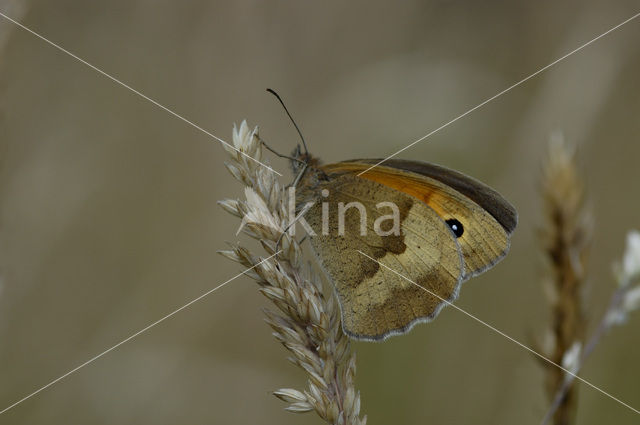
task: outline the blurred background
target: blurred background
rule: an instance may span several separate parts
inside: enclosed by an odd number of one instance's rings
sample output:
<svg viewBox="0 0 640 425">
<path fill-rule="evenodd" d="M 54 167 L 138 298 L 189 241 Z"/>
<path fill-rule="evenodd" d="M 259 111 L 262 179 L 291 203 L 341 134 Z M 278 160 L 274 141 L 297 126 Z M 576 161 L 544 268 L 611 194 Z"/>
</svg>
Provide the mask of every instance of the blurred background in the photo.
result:
<svg viewBox="0 0 640 425">
<path fill-rule="evenodd" d="M 329 162 L 358 157 L 385 157 L 640 11 L 637 1 L 405 1 L 302 2 L 268 1 L 0 1 L 0 11 L 229 142 L 233 124 L 247 118 L 278 151 L 289 152 L 299 140 L 281 108 L 265 88 L 277 89 L 302 128 L 312 152 Z M 238 221 L 217 207 L 218 199 L 243 197 L 242 190 L 222 166 L 226 155 L 218 142 L 0 17 L 0 409 L 14 402 L 241 271 L 239 266 L 215 254 L 235 237 Z M 518 208 L 521 218 L 509 255 L 498 267 L 466 284 L 457 305 L 527 345 L 545 334 L 550 312 L 540 284 L 546 274 L 536 232 L 543 221 L 539 190 L 540 166 L 551 133 L 559 131 L 576 146 L 596 224 L 589 268 L 587 311 L 592 329 L 601 316 L 614 286 L 611 264 L 622 256 L 626 231 L 640 227 L 640 119 L 640 20 L 633 21 L 403 153 L 401 157 L 436 162 L 475 176 L 498 190 Z M 266 304 L 253 282 L 244 276 L 1 416 L 0 424 L 114 424 L 321 423 L 312 412 L 302 417 L 287 413 L 269 391 L 284 387 L 303 388 L 306 377 L 285 360 L 286 351 L 273 339 L 260 311 Z M 369 423 L 538 424 L 547 408 L 542 369 L 530 353 L 453 309 L 445 309 L 436 321 L 382 343 L 354 343 L 358 356 L 357 382 Z M 583 377 L 637 408 L 640 404 L 640 314 L 607 336 L 583 369 Z M 579 392 L 578 423 L 638 423 L 636 414 L 583 384 Z M 271 164 L 289 177 L 287 162 L 270 157 Z"/>
</svg>

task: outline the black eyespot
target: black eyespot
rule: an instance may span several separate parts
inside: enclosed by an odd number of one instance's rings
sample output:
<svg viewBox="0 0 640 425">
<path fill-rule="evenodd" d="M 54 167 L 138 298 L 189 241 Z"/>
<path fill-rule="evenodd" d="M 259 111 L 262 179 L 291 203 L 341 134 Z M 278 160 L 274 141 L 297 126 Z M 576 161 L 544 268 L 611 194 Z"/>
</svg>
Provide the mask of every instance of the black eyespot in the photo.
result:
<svg viewBox="0 0 640 425">
<path fill-rule="evenodd" d="M 456 219 L 450 219 L 446 220 L 446 222 L 449 226 L 457 238 L 461 237 L 463 235 L 464 231 L 463 225 Z"/>
</svg>

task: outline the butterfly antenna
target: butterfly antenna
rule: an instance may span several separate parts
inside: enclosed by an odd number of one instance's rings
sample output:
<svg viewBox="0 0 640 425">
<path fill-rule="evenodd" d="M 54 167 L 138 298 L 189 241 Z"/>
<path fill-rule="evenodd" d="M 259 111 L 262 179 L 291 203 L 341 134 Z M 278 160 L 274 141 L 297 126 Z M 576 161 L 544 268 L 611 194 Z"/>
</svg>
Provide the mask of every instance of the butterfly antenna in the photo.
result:
<svg viewBox="0 0 640 425">
<path fill-rule="evenodd" d="M 281 98 L 275 91 L 267 87 L 267 91 L 276 97 L 284 109 L 297 131 L 302 141 L 303 146 L 306 154 L 308 155 L 308 151 L 306 143 L 301 131 Z"/>
</svg>

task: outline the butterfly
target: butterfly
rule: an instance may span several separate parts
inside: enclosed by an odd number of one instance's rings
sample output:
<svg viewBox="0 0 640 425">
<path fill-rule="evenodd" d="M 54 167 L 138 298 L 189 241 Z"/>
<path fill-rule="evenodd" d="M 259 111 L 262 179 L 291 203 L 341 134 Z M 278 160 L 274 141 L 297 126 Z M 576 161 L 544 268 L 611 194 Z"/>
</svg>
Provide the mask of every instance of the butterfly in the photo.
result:
<svg viewBox="0 0 640 425">
<path fill-rule="evenodd" d="M 296 208 L 311 229 L 310 242 L 320 265 L 332 283 L 340 306 L 343 330 L 352 338 L 366 340 L 382 340 L 390 336 L 405 333 L 417 323 L 432 321 L 443 307 L 457 298 L 462 283 L 494 266 L 508 253 L 510 237 L 517 225 L 517 213 L 514 207 L 493 189 L 475 179 L 453 170 L 426 162 L 396 159 L 358 159 L 323 165 L 319 160 L 297 148 L 292 164 L 298 175 L 296 182 Z"/>
</svg>

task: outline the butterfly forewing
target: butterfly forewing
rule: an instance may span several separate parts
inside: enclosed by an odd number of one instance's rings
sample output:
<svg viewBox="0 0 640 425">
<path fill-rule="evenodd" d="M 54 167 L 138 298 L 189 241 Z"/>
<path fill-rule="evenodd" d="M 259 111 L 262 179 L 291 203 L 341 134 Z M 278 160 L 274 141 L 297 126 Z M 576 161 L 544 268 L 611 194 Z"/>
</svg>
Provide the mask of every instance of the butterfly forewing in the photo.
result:
<svg viewBox="0 0 640 425">
<path fill-rule="evenodd" d="M 456 172 L 451 171 L 448 182 L 456 186 L 447 185 L 446 168 L 414 161 L 397 160 L 392 164 L 403 165 L 403 169 L 396 168 L 383 164 L 363 173 L 359 178 L 377 182 L 406 194 L 426 204 L 457 231 L 457 240 L 463 253 L 465 264 L 464 280 L 488 270 L 505 256 L 509 248 L 509 237 L 515 226 L 517 219 L 514 208 L 495 191 L 476 180 Z M 326 166 L 330 170 L 349 170 L 356 174 L 368 168 L 368 161 L 348 161 Z M 422 174 L 412 170 L 423 170 Z M 483 202 L 483 207 L 477 202 Z"/>
</svg>

